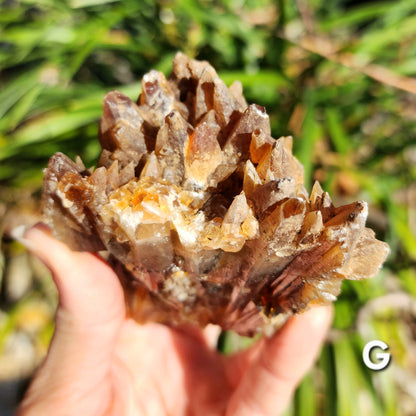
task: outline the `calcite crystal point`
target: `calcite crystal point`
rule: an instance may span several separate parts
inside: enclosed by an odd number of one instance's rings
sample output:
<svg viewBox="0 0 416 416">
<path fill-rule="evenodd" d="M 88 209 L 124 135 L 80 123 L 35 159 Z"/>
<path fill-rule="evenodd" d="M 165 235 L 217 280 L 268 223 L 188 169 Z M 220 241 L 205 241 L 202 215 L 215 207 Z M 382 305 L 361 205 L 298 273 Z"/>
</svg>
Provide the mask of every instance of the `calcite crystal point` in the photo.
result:
<svg viewBox="0 0 416 416">
<path fill-rule="evenodd" d="M 328 194 L 315 182 L 310 197 L 303 184 L 303 167 L 292 154 L 292 137 L 272 138 L 268 116 L 264 108 L 255 104 L 247 105 L 239 82 L 227 87 L 208 63 L 191 60 L 179 52 L 174 58 L 172 75 L 167 80 L 162 73 L 152 70 L 143 77 L 141 94 L 136 103 L 116 90 L 105 95 L 99 133 L 102 149 L 97 168 L 86 169 L 79 158 L 74 162 L 61 153 L 53 155 L 45 172 L 43 197 L 44 217 L 59 238 L 75 250 L 106 251 L 124 286 L 130 312 L 138 322 L 154 321 L 174 325 L 192 323 L 201 326 L 213 323 L 245 335 L 273 331 L 285 317 L 304 311 L 311 305 L 328 303 L 336 300 L 343 279 L 361 279 L 374 276 L 389 252 L 388 246 L 374 238 L 374 232 L 365 227 L 367 204 L 362 201 L 339 207 L 333 205 Z"/>
</svg>

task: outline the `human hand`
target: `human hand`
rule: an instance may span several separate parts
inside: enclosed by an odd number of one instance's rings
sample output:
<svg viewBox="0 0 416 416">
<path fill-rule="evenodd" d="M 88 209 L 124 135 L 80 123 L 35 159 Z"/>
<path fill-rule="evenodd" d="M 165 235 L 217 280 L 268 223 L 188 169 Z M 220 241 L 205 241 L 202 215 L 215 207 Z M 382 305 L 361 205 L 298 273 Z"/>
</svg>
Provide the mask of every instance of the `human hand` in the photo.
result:
<svg viewBox="0 0 416 416">
<path fill-rule="evenodd" d="M 321 346 L 332 318 L 332 308 L 319 307 L 292 318 L 279 332 L 269 339 L 263 338 L 250 348 L 230 356 L 221 355 L 211 345 L 207 331 L 192 327 L 174 328 L 152 323 L 139 325 L 127 317 L 122 287 L 112 269 L 99 257 L 90 253 L 70 251 L 65 245 L 52 237 L 45 226 L 38 225 L 26 232 L 21 241 L 51 269 L 59 294 L 55 331 L 46 359 L 35 376 L 17 412 L 17 416 L 46 415 L 108 416 L 155 415 L 223 415 L 254 416 L 279 415 L 286 408 L 296 386 L 311 366 Z"/>
</svg>

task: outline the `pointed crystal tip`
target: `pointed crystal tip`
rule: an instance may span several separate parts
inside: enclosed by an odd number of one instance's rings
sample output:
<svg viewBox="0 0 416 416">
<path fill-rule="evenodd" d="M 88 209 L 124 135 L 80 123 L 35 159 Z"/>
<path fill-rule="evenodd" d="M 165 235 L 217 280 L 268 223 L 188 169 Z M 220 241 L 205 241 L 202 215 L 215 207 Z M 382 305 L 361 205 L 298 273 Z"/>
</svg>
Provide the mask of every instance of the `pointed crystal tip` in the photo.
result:
<svg viewBox="0 0 416 416">
<path fill-rule="evenodd" d="M 153 321 L 171 324 L 193 323 L 202 326 L 213 323 L 246 335 L 274 331 L 288 315 L 305 311 L 311 304 L 326 304 L 336 299 L 343 279 L 361 279 L 375 275 L 388 254 L 388 245 L 375 239 L 373 231 L 365 227 L 367 204 L 361 201 L 339 207 L 334 206 L 328 194 L 316 182 L 309 197 L 303 185 L 303 167 L 293 155 L 291 137 L 272 138 L 269 118 L 264 107 L 255 104 L 247 105 L 238 81 L 227 87 L 208 62 L 193 60 L 180 52 L 174 58 L 172 75 L 168 78 L 154 69 L 143 77 L 141 94 L 136 103 L 116 90 L 105 95 L 99 134 L 102 149 L 97 168 L 86 169 L 79 157 L 75 163 L 59 152 L 52 157 L 44 177 L 43 204 L 44 218 L 58 237 L 77 250 L 108 250 L 109 260 L 123 283 L 132 315 L 140 322 Z"/>
</svg>

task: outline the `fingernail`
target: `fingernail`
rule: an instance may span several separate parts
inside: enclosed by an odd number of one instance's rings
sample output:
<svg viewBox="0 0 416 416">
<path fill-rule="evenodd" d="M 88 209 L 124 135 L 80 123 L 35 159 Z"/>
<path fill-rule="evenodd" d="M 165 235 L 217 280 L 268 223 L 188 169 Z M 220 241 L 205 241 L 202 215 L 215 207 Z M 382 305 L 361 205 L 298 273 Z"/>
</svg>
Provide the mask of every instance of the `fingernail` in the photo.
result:
<svg viewBox="0 0 416 416">
<path fill-rule="evenodd" d="M 13 238 L 25 247 L 32 252 L 37 252 L 37 245 L 33 243 L 32 238 L 26 238 L 30 233 L 33 238 L 33 233 L 41 233 L 48 236 L 52 236 L 52 230 L 45 223 L 39 222 L 33 226 L 29 227 L 22 225 L 18 226 L 12 230 L 10 234 L 12 238 Z"/>
<path fill-rule="evenodd" d="M 24 225 L 20 225 L 11 230 L 10 235 L 13 239 L 17 241 L 29 250 L 33 251 L 35 248 L 34 244 L 29 240 L 25 238 L 24 237 L 25 234 L 28 228 Z"/>
</svg>

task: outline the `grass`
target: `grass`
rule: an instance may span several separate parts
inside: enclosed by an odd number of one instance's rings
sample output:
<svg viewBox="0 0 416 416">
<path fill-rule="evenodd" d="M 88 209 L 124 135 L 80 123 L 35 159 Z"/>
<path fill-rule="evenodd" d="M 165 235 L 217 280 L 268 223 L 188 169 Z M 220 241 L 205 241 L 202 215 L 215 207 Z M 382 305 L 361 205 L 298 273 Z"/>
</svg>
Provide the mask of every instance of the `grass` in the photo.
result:
<svg viewBox="0 0 416 416">
<path fill-rule="evenodd" d="M 96 138 L 102 98 L 107 91 L 116 88 L 135 99 L 140 91 L 139 79 L 152 67 L 169 73 L 171 59 L 177 50 L 212 63 L 226 82 L 241 80 L 248 101 L 266 106 L 271 119 L 273 136 L 294 135 L 294 152 L 304 165 L 307 187 L 317 178 L 338 204 L 364 198 L 370 205 L 369 225 L 391 246 L 391 254 L 383 271 L 373 281 L 344 283 L 342 295 L 335 305 L 336 312 L 333 332 L 315 368 L 300 386 L 287 415 L 413 415 L 416 407 L 402 404 L 416 401 L 416 395 L 403 390 L 397 380 L 398 368 L 411 376 L 416 366 L 409 356 L 415 345 L 414 327 L 405 324 L 413 312 L 392 313 L 389 319 L 372 316 L 370 333 L 361 333 L 357 328 L 357 318 L 370 302 L 391 292 L 416 295 L 416 86 L 415 0 L 357 2 L 353 1 L 223 0 L 219 1 L 173 0 L 168 1 L 44 0 L 39 2 L 10 0 L 0 5 L 0 213 L 19 215 L 26 198 L 38 199 L 43 168 L 52 154 L 59 150 L 74 158 L 79 153 L 87 165 L 94 164 L 98 155 Z M 377 335 L 390 345 L 394 364 L 380 375 L 364 368 L 360 355 L 362 344 Z M 0 326 L 0 348 L 18 320 L 19 302 L 26 302 L 28 294 L 12 303 L 3 288 L 0 305 L 8 318 Z M 10 259 L 14 255 L 6 234 L 2 246 L 2 287 L 6 288 Z M 45 296 L 43 285 L 35 284 L 30 295 Z M 8 229 L 5 219 L 1 229 Z M 235 345 L 234 339 L 225 348 Z"/>
</svg>

